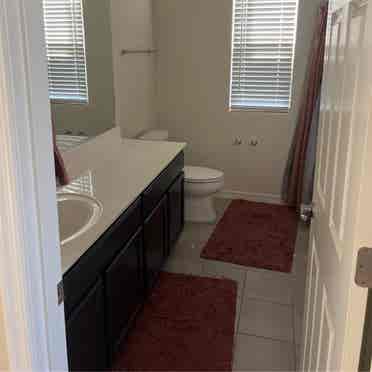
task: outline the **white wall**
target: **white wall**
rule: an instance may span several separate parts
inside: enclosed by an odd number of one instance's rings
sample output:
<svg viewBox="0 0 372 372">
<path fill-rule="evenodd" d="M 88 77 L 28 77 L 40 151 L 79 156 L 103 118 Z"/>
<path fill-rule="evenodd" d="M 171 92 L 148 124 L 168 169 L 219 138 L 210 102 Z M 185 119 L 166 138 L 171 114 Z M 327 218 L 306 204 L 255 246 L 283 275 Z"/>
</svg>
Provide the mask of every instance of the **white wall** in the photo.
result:
<svg viewBox="0 0 372 372">
<path fill-rule="evenodd" d="M 120 126 L 122 134 L 127 137 L 133 137 L 146 130 L 155 126 L 155 55 L 134 55 L 120 56 L 121 49 L 153 49 L 152 11 L 152 0 L 111 0 L 112 14 L 113 45 L 114 63 L 114 84 L 115 90 L 116 124 Z"/>
<path fill-rule="evenodd" d="M 0 300 L 0 371 L 7 370 L 9 367 L 8 362 L 7 349 L 5 336 L 4 325 L 2 309 L 3 304 L 2 306 L 1 297 Z"/>
<path fill-rule="evenodd" d="M 279 197 L 282 179 L 293 133 L 298 106 L 312 33 L 314 17 L 317 8 L 318 0 L 300 0 L 299 23 L 294 91 L 294 104 L 290 114 L 262 112 L 229 112 L 228 107 L 232 6 L 232 0 L 154 0 L 154 8 L 157 42 L 159 50 L 157 76 L 158 127 L 169 129 L 172 138 L 176 140 L 185 140 L 190 144 L 186 153 L 186 160 L 189 164 L 209 166 L 222 169 L 226 176 L 226 189 L 249 194 L 262 194 Z M 243 138 L 243 146 L 232 146 L 233 141 L 236 136 Z M 259 138 L 259 147 L 248 146 L 251 137 Z"/>
</svg>

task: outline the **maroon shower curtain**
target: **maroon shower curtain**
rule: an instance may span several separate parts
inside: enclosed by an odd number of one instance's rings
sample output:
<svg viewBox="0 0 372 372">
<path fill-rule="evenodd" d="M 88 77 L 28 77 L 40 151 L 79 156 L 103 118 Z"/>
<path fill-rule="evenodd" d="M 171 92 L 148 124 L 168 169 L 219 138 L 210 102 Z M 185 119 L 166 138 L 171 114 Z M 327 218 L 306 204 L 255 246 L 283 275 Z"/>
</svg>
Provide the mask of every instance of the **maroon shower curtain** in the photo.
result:
<svg viewBox="0 0 372 372">
<path fill-rule="evenodd" d="M 296 129 L 284 181 L 283 190 L 283 199 L 290 205 L 300 208 L 302 201 L 304 185 L 305 182 L 313 182 L 313 180 L 305 180 L 305 171 L 308 151 L 308 147 L 311 133 L 317 133 L 311 127 L 318 124 L 315 119 L 317 104 L 320 95 L 323 69 L 325 46 L 328 12 L 328 2 L 324 2 L 320 8 L 312 44 L 312 48 L 305 86 Z"/>
</svg>

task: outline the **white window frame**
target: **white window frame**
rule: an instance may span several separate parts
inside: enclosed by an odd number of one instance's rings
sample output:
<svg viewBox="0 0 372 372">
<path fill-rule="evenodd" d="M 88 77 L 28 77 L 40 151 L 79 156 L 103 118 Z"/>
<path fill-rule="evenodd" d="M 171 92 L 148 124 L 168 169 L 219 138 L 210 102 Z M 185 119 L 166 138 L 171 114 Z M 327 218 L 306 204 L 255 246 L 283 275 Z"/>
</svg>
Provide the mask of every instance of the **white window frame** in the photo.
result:
<svg viewBox="0 0 372 372">
<path fill-rule="evenodd" d="M 295 67 L 296 48 L 298 33 L 298 28 L 299 6 L 300 0 L 296 0 L 297 2 L 295 20 L 295 30 L 293 38 L 292 66 L 291 75 L 290 86 L 289 103 L 288 107 L 279 107 L 260 105 L 255 106 L 243 105 L 239 106 L 232 103 L 233 79 L 233 57 L 234 49 L 235 27 L 235 9 L 237 0 L 233 0 L 232 16 L 231 35 L 230 67 L 229 84 L 228 111 L 232 112 L 247 111 L 253 111 L 273 113 L 279 113 L 288 114 L 291 110 L 293 106 L 294 83 Z"/>
</svg>

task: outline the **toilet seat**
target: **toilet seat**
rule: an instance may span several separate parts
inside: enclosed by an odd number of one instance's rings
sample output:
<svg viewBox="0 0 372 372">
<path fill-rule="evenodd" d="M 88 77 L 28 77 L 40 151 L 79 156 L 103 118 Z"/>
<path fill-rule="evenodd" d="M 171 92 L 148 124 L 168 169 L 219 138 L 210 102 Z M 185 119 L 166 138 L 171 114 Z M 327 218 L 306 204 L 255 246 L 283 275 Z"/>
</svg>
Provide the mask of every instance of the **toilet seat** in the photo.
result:
<svg viewBox="0 0 372 372">
<path fill-rule="evenodd" d="M 184 167 L 185 177 L 185 182 L 192 183 L 209 183 L 220 182 L 222 181 L 224 177 L 224 173 L 220 171 L 217 170 L 204 167 L 190 166 L 186 166 Z"/>
</svg>

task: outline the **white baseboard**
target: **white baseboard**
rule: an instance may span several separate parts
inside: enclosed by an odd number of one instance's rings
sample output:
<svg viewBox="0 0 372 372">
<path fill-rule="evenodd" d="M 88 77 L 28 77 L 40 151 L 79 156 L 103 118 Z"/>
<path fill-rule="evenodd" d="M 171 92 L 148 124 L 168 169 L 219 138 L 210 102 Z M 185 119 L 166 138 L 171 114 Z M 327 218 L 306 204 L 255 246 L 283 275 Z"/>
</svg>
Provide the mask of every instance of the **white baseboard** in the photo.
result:
<svg viewBox="0 0 372 372">
<path fill-rule="evenodd" d="M 254 193 L 244 192 L 232 190 L 223 190 L 217 194 L 217 197 L 225 199 L 241 199 L 249 201 L 267 203 L 284 205 L 286 204 L 282 199 L 280 195 L 273 194 L 259 193 Z"/>
</svg>

